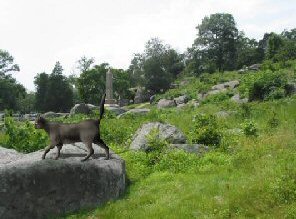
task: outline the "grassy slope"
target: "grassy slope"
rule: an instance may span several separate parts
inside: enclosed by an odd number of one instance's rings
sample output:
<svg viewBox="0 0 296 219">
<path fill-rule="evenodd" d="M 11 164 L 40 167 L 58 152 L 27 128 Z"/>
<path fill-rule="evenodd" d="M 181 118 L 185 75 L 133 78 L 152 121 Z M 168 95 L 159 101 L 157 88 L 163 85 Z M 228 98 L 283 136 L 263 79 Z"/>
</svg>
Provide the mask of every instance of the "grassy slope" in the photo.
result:
<svg viewBox="0 0 296 219">
<path fill-rule="evenodd" d="M 136 162 L 132 154 L 121 154 L 127 160 L 127 170 L 131 183 L 126 194 L 119 200 L 110 202 L 95 210 L 82 212 L 66 216 L 68 218 L 230 218 L 244 218 L 248 217 L 271 218 L 296 218 L 296 212 L 296 100 L 295 96 L 290 98 L 274 101 L 248 104 L 251 111 L 248 119 L 253 119 L 258 129 L 259 137 L 248 137 L 242 134 L 232 135 L 224 135 L 221 148 L 200 157 L 193 158 L 185 156 L 183 161 L 175 161 L 169 160 L 174 168 L 179 165 L 183 171 L 175 171 L 169 168 L 156 168 L 148 171 L 146 166 Z M 159 120 L 171 123 L 182 129 L 189 138 L 193 115 L 197 113 L 213 113 L 223 110 L 238 112 L 226 118 L 220 118 L 219 122 L 222 132 L 227 133 L 227 129 L 240 128 L 245 119 L 242 115 L 242 107 L 225 100 L 223 103 L 208 103 L 196 109 L 188 107 L 183 110 L 175 109 L 163 111 L 157 111 L 157 116 L 152 112 L 146 117 L 134 117 L 131 133 L 145 121 Z M 275 114 L 279 123 L 275 128 L 270 127 L 269 123 Z M 111 122 L 123 124 L 130 122 L 128 117 L 122 121 L 116 120 Z M 192 163 L 192 158 L 198 161 Z M 118 149 L 114 144 L 114 150 Z"/>
</svg>

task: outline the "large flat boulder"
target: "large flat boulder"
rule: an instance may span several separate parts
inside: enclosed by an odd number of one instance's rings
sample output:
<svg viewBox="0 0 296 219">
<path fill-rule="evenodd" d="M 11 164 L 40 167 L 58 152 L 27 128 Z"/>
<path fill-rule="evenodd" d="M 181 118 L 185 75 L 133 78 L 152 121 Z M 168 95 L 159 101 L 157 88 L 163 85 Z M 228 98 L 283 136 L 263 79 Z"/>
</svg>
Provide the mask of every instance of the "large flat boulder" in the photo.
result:
<svg viewBox="0 0 296 219">
<path fill-rule="evenodd" d="M 125 164 L 123 160 L 115 154 L 111 153 L 111 160 L 103 160 L 104 152 L 99 147 L 94 145 L 95 153 L 92 159 L 85 162 L 80 161 L 86 154 L 86 150 L 83 144 L 77 144 L 76 146 L 70 145 L 64 145 L 59 160 L 52 160 L 56 149 L 52 149 L 45 160 L 41 160 L 43 150 L 27 154 L 22 154 L 10 149 L 0 148 L 0 218 L 10 219 L 43 218 L 47 218 L 50 216 L 55 216 L 78 210 L 82 208 L 96 207 L 110 200 L 118 198 L 125 191 Z"/>
</svg>

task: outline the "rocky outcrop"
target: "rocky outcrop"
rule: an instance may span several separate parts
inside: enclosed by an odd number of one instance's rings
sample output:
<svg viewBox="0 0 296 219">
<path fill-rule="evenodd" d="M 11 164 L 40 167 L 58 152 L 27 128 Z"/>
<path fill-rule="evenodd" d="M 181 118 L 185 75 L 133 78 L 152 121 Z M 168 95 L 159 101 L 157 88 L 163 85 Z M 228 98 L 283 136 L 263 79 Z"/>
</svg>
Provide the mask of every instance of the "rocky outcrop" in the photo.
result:
<svg viewBox="0 0 296 219">
<path fill-rule="evenodd" d="M 261 66 L 261 64 L 254 64 L 250 66 L 249 65 L 248 70 L 259 71 Z"/>
<path fill-rule="evenodd" d="M 74 211 L 84 208 L 95 207 L 104 203 L 110 200 L 118 198 L 125 191 L 125 165 L 123 160 L 113 153 L 111 153 L 111 160 L 102 160 L 103 153 L 94 145 L 95 153 L 94 158 L 82 163 L 80 158 L 86 155 L 86 148 L 79 144 L 76 146 L 68 145 L 64 145 L 60 159 L 56 160 L 50 159 L 54 155 L 53 149 L 49 154 L 47 159 L 41 161 L 42 151 L 38 151 L 30 154 L 22 154 L 10 149 L 0 148 L 0 218 L 10 219 L 45 218 L 52 217 Z"/>
<path fill-rule="evenodd" d="M 83 103 L 79 104 L 75 104 L 75 105 L 70 111 L 70 115 L 79 114 L 89 114 L 91 111 L 88 105 Z"/>
<path fill-rule="evenodd" d="M 233 89 L 239 86 L 240 82 L 237 80 L 232 80 L 234 81 L 230 81 L 223 83 L 212 86 L 211 90 L 206 93 L 198 93 L 197 96 L 199 100 L 204 100 L 207 96 L 215 94 L 219 94 L 219 93 L 227 91 L 229 89 Z"/>
<path fill-rule="evenodd" d="M 163 139 L 171 143 L 177 144 L 181 144 L 186 142 L 186 138 L 184 134 L 178 129 L 176 127 L 169 124 L 165 124 L 157 122 L 154 122 L 145 124 L 140 128 L 139 128 L 133 138 L 133 140 L 130 146 L 130 149 L 137 150 L 141 150 L 145 151 L 150 149 L 149 148 L 147 137 L 150 133 L 153 130 L 157 130 L 157 136 L 159 139 Z"/>
<path fill-rule="evenodd" d="M 247 103 L 248 102 L 248 98 L 243 98 L 241 99 L 239 94 L 235 94 L 235 95 L 231 97 L 231 100 L 237 103 Z"/>
<path fill-rule="evenodd" d="M 237 87 L 238 85 L 239 87 L 239 81 L 237 80 L 232 80 L 234 81 L 230 81 L 220 84 L 219 84 L 212 86 L 211 90 L 223 90 L 228 88 L 233 89 Z"/>
<path fill-rule="evenodd" d="M 174 98 L 174 100 L 177 105 L 182 104 L 184 104 L 188 102 L 189 101 L 189 97 L 187 95 L 184 95 L 180 96 L 176 98 Z"/>
<path fill-rule="evenodd" d="M 174 100 L 160 99 L 157 105 L 157 107 L 158 109 L 163 108 L 173 107 L 177 106 L 176 102 Z"/>
</svg>

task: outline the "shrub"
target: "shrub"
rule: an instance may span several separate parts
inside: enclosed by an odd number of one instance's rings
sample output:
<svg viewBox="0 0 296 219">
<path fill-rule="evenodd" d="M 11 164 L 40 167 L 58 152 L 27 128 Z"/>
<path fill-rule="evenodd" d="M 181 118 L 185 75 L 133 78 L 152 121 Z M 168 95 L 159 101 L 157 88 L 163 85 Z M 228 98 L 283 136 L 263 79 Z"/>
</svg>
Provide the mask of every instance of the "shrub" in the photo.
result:
<svg viewBox="0 0 296 219">
<path fill-rule="evenodd" d="M 258 135 L 258 129 L 256 127 L 255 123 L 253 121 L 249 120 L 247 121 L 245 121 L 242 125 L 243 131 L 246 136 L 253 136 L 257 137 Z"/>
<path fill-rule="evenodd" d="M 278 99 L 286 96 L 286 92 L 284 88 L 288 82 L 287 79 L 286 75 L 282 72 L 274 72 L 266 71 L 259 75 L 259 76 L 255 82 L 249 87 L 249 99 L 252 100 L 263 100 Z"/>
<path fill-rule="evenodd" d="M 162 157 L 163 153 L 163 152 L 167 147 L 168 143 L 163 139 L 162 140 L 159 136 L 159 130 L 155 129 L 154 129 L 150 131 L 149 135 L 147 135 L 148 150 L 147 151 L 148 156 L 150 165 L 154 165 L 160 161 Z"/>
<path fill-rule="evenodd" d="M 9 148 L 12 148 L 18 151 L 23 152 L 32 152 L 43 148 L 47 145 L 48 139 L 47 134 L 42 130 L 37 130 L 33 127 L 35 126 L 29 122 L 21 123 L 15 122 L 12 118 L 8 117 L 6 117 L 4 121 L 5 127 L 5 132 L 7 136 L 8 134 L 8 139 L 6 144 L 5 146 Z"/>
<path fill-rule="evenodd" d="M 221 140 L 222 136 L 221 132 L 218 131 L 218 126 L 216 118 L 214 115 L 210 115 L 198 114 L 193 117 L 193 127 L 191 132 L 192 142 L 193 143 L 198 143 L 208 145 L 216 146 L 220 145 Z"/>
</svg>

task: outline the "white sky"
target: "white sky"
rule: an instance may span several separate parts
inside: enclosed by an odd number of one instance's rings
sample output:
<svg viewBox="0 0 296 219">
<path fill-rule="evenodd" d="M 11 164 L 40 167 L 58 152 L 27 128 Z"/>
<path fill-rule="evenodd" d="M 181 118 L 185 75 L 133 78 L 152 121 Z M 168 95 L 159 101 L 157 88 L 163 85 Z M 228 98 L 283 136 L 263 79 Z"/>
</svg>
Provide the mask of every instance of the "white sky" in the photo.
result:
<svg viewBox="0 0 296 219">
<path fill-rule="evenodd" d="M 0 48 L 8 51 L 15 59 L 15 63 L 20 65 L 21 71 L 13 74 L 28 90 L 34 90 L 33 80 L 36 73 L 45 72 L 50 73 L 56 61 L 60 61 L 65 70 L 64 74 L 68 75 L 75 72 L 76 61 L 82 56 L 94 57 L 97 63 L 107 62 L 113 67 L 126 69 L 129 65 L 134 53 L 143 51 L 145 43 L 152 37 L 158 37 L 181 52 L 192 45 L 197 32 L 195 28 L 201 21 L 204 16 L 219 12 L 231 13 L 236 20 L 238 29 L 244 31 L 248 37 L 262 39 L 264 32 L 278 32 L 296 27 L 296 0 L 177 0 L 67 0 L 0 0 Z"/>
</svg>

